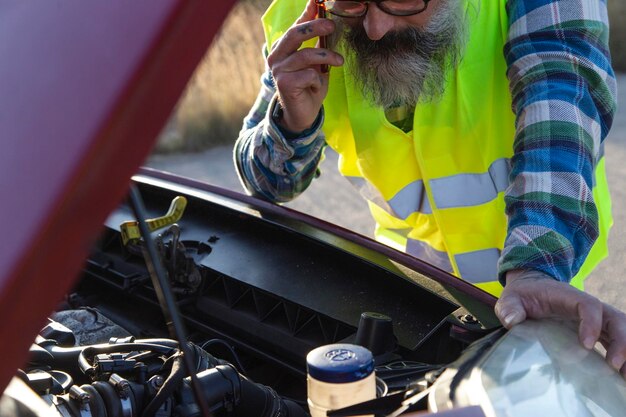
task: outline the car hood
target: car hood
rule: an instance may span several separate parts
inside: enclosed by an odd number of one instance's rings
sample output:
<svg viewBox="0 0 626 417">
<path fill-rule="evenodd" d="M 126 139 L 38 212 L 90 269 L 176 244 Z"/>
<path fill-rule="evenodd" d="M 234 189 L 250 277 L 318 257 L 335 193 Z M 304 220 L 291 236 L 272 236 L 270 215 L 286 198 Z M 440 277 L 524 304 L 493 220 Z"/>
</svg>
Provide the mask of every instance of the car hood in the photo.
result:
<svg viewBox="0 0 626 417">
<path fill-rule="evenodd" d="M 73 282 L 93 240 L 107 215 L 125 195 L 130 177 L 142 163 L 188 80 L 234 1 L 143 0 L 26 2 L 10 0 L 0 3 L 0 125 L 3 149 L 0 155 L 0 191 L 4 200 L 1 211 L 5 236 L 0 255 L 0 340 L 5 341 L 0 349 L 5 364 L 0 370 L 0 387 L 5 388 L 17 365 L 25 359 L 30 344 L 48 314 Z"/>
</svg>

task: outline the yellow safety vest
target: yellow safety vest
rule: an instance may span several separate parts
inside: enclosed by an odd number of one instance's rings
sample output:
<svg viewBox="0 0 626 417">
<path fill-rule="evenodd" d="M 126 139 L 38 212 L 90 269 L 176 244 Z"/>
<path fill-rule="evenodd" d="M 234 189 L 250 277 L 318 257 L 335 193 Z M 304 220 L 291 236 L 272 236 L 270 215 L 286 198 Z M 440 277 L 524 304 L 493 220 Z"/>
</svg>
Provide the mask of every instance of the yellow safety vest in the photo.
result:
<svg viewBox="0 0 626 417">
<path fill-rule="evenodd" d="M 331 68 L 329 91 L 324 103 L 326 117 L 323 128 L 328 145 L 339 153 L 339 171 L 360 189 L 377 224 L 375 235 L 378 240 L 437 266 L 497 296 L 503 289 L 497 278 L 497 265 L 507 232 L 507 218 L 505 214 L 504 191 L 508 186 L 515 128 L 503 51 L 508 31 L 508 18 L 505 7 L 506 0 L 466 0 L 470 22 L 470 37 L 461 63 L 454 73 L 449 74 L 443 98 L 435 103 L 417 104 L 412 132 L 408 135 L 388 122 L 383 109 L 373 106 L 364 98 L 344 67 Z M 607 235 L 612 222 L 603 158 L 597 166 L 593 194 L 599 211 L 600 235 L 572 284 L 582 289 L 583 280 L 607 254 Z M 263 17 L 267 45 L 272 45 L 293 23 L 305 8 L 305 0 L 274 0 Z"/>
</svg>

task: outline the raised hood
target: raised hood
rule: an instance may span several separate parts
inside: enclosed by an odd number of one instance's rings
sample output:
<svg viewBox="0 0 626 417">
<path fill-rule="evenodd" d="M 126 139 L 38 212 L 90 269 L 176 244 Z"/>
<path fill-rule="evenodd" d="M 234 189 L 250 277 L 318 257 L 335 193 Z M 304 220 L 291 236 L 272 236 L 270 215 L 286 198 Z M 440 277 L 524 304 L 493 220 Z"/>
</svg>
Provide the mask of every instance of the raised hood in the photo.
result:
<svg viewBox="0 0 626 417">
<path fill-rule="evenodd" d="M 27 354 L 29 346 L 49 313 L 72 284 L 95 237 L 107 215 L 125 195 L 130 177 L 144 160 L 188 80 L 234 1 L 176 0 L 67 0 L 43 1 L 3 0 L 0 4 L 0 186 L 3 237 L 0 253 L 0 352 L 4 365 L 0 369 L 0 388 L 4 388 Z"/>
</svg>

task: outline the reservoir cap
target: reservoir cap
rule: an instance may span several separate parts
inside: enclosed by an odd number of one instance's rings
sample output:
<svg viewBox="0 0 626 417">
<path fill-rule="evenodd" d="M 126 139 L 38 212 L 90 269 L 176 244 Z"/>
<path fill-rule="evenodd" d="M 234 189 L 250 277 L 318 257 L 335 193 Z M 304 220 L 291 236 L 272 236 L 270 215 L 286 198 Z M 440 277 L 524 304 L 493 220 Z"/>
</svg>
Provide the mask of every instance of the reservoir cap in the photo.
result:
<svg viewBox="0 0 626 417">
<path fill-rule="evenodd" d="M 373 372 L 374 368 L 373 354 L 366 348 L 358 345 L 348 344 L 332 344 L 319 347 L 309 352 L 307 356 L 307 370 L 309 376 L 319 381 L 330 383 L 345 383 L 357 381 L 367 377 Z"/>
</svg>

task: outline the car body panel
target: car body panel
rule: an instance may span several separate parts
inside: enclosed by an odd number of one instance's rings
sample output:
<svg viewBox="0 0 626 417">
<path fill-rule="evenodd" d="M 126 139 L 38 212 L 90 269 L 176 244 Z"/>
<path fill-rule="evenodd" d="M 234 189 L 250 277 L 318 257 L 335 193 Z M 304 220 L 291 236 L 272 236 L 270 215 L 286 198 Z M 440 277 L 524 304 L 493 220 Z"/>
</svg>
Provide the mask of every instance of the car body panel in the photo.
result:
<svg viewBox="0 0 626 417">
<path fill-rule="evenodd" d="M 0 371 L 0 387 L 4 388 L 15 371 L 15 365 L 26 358 L 27 348 L 51 310 L 73 282 L 95 237 L 107 215 L 125 195 L 130 177 L 144 160 L 186 84 L 234 1 L 145 0 L 85 1 L 60 0 L 43 2 L 8 0 L 0 4 L 0 121 L 3 150 L 0 154 L 0 190 L 4 199 L 1 212 L 6 239 L 0 251 L 0 300 L 2 355 L 8 364 Z"/>
</svg>

